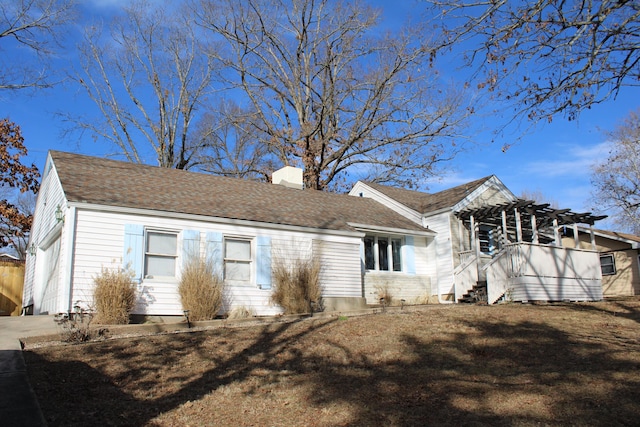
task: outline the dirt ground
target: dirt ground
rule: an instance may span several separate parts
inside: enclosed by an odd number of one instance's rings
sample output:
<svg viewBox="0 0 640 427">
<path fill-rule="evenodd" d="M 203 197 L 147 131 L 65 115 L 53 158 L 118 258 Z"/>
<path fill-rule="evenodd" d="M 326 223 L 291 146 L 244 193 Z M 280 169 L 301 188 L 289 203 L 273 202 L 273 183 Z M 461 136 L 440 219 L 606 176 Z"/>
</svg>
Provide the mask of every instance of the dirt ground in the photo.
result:
<svg viewBox="0 0 640 427">
<path fill-rule="evenodd" d="M 339 316 L 273 323 L 268 325 L 217 328 L 204 331 L 109 340 L 95 343 L 26 349 L 25 356 L 31 380 L 49 426 L 97 425 L 200 426 L 369 426 L 475 425 L 479 426 L 580 425 L 601 426 L 638 425 L 640 418 L 640 299 L 607 302 L 553 305 L 445 306 L 406 307 L 400 311 L 353 317 Z"/>
</svg>

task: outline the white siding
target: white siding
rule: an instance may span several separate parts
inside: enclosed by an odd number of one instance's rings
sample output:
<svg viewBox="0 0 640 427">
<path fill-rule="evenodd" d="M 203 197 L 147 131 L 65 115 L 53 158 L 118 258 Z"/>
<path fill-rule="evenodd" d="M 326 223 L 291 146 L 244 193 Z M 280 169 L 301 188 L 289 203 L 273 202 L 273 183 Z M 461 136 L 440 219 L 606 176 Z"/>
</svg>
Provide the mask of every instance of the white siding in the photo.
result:
<svg viewBox="0 0 640 427">
<path fill-rule="evenodd" d="M 419 237 L 415 236 L 414 239 L 414 251 L 416 274 L 421 275 L 425 275 L 436 278 L 436 263 L 435 242 L 434 238 Z"/>
<path fill-rule="evenodd" d="M 38 195 L 34 215 L 34 219 L 30 239 L 30 244 L 37 248 L 35 255 L 31 255 L 28 249 L 25 267 L 25 277 L 23 297 L 23 306 L 29 306 L 33 305 L 34 313 L 38 315 L 41 311 L 50 313 L 69 310 L 67 298 L 63 295 L 66 270 L 61 267 L 55 271 L 55 277 L 45 274 L 43 269 L 47 265 L 45 250 L 53 243 L 56 238 L 60 239 L 58 251 L 58 263 L 62 266 L 69 253 L 64 239 L 69 228 L 65 224 L 56 222 L 55 212 L 58 207 L 66 212 L 66 201 L 55 170 L 49 167 L 45 167 L 45 171 Z M 47 306 L 43 310 L 42 303 L 45 292 L 47 296 Z M 36 271 L 37 266 L 43 266 Z"/>
<path fill-rule="evenodd" d="M 451 241 L 450 212 L 445 213 L 423 218 L 423 225 L 436 232 L 437 234 L 434 240 L 434 248 L 428 248 L 435 253 L 435 281 L 432 275 L 433 290 L 437 289 L 439 294 L 447 294 L 454 293 L 454 274 L 453 259 L 454 255 Z M 434 274 L 433 269 L 429 273 Z"/>
<path fill-rule="evenodd" d="M 321 280 L 324 297 L 362 297 L 362 285 L 360 251 L 360 245 L 359 241 L 350 242 L 342 241 L 340 242 L 314 239 L 313 244 L 313 252 L 315 257 L 321 261 Z"/>
<path fill-rule="evenodd" d="M 332 254 L 328 257 L 341 258 L 340 262 L 348 267 L 338 267 L 326 272 L 322 279 L 328 281 L 327 289 L 333 293 L 361 296 L 361 283 L 352 281 L 353 273 L 332 282 L 331 278 L 340 276 L 341 272 L 353 270 L 353 265 L 358 266 L 355 270 L 359 275 L 359 239 L 355 237 L 342 237 L 246 226 L 213 223 L 190 220 L 163 218 L 78 209 L 77 214 L 76 242 L 73 272 L 73 302 L 80 301 L 88 306 L 91 302 L 93 291 L 93 278 L 103 267 L 118 268 L 122 265 L 124 238 L 124 229 L 126 224 L 138 224 L 150 228 L 172 230 L 179 232 L 183 230 L 200 230 L 202 241 L 206 232 L 216 232 L 228 236 L 254 238 L 259 235 L 272 237 L 272 260 L 278 256 L 303 258 L 311 253 L 313 239 L 325 241 L 331 250 L 342 250 L 337 254 Z M 134 314 L 160 315 L 183 315 L 177 291 L 177 280 L 167 281 L 144 279 L 139 286 L 141 297 Z M 225 297 L 225 310 L 243 306 L 254 311 L 258 315 L 273 315 L 281 312 L 280 308 L 271 304 L 270 300 L 271 290 L 261 289 L 255 284 L 255 265 L 252 270 L 253 284 L 228 286 Z M 178 244 L 177 277 L 182 263 L 182 246 L 180 238 Z M 340 249 L 345 247 L 357 249 L 346 250 Z M 349 253 L 353 254 L 350 260 Z"/>
</svg>

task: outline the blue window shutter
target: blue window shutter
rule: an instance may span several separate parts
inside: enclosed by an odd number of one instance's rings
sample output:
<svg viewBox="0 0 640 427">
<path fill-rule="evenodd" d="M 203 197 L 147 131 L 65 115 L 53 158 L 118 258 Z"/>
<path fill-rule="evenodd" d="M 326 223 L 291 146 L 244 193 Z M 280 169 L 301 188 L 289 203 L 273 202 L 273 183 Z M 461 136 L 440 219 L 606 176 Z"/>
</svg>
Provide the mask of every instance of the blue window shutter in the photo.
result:
<svg viewBox="0 0 640 427">
<path fill-rule="evenodd" d="M 213 266 L 215 271 L 222 276 L 223 266 L 223 237 L 221 233 L 213 232 L 206 232 L 206 255 L 207 259 Z"/>
<path fill-rule="evenodd" d="M 414 240 L 414 236 L 405 236 L 405 244 L 403 245 L 404 253 L 404 261 L 406 269 L 406 273 L 412 275 L 416 274 L 415 257 Z"/>
<path fill-rule="evenodd" d="M 132 271 L 134 280 L 141 282 L 142 280 L 144 253 L 144 226 L 136 224 L 125 224 L 125 231 L 123 253 L 123 269 Z"/>
<path fill-rule="evenodd" d="M 257 275 L 256 282 L 259 287 L 266 290 L 271 289 L 272 285 L 271 271 L 272 265 L 271 237 L 267 236 L 258 236 L 257 239 L 257 269 L 256 267 Z"/>
<path fill-rule="evenodd" d="M 183 266 L 193 257 L 200 257 L 200 232 L 196 230 L 183 230 L 182 234 L 183 240 Z"/>
</svg>

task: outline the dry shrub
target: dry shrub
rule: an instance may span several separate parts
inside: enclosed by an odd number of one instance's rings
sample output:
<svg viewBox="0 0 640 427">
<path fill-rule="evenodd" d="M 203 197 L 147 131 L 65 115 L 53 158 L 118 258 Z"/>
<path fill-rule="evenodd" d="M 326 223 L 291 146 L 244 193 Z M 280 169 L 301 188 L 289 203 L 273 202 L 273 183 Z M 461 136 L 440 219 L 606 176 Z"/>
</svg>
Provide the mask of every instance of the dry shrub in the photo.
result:
<svg viewBox="0 0 640 427">
<path fill-rule="evenodd" d="M 231 319 L 241 319 L 250 318 L 255 316 L 255 312 L 251 309 L 244 306 L 240 306 L 235 308 L 230 311 L 228 318 Z"/>
<path fill-rule="evenodd" d="M 94 303 L 96 315 L 94 322 L 104 324 L 127 324 L 129 321 L 129 316 L 135 305 L 136 299 L 136 286 L 133 280 L 133 276 L 131 272 L 118 269 L 113 269 L 103 268 L 100 274 L 94 278 Z"/>
<path fill-rule="evenodd" d="M 274 291 L 271 297 L 272 302 L 280 306 L 285 310 L 285 314 L 298 314 L 311 312 L 312 308 L 311 302 L 316 303 L 312 310 L 317 311 L 322 310 L 320 279 L 320 273 L 321 267 L 318 260 L 310 259 L 299 259 L 294 261 L 281 259 L 274 263 L 273 273 L 274 283 Z"/>
<path fill-rule="evenodd" d="M 375 290 L 377 297 L 381 304 L 385 306 L 391 306 L 394 302 L 394 297 L 390 289 L 390 285 L 387 283 L 375 286 Z M 384 301 L 382 302 L 382 298 Z"/>
<path fill-rule="evenodd" d="M 206 320 L 210 320 L 215 318 L 223 304 L 223 295 L 224 283 L 221 277 L 215 270 L 212 263 L 203 258 L 197 257 L 192 257 L 187 262 L 182 272 L 178 290 L 181 299 L 181 303 L 184 310 L 189 310 L 189 319 L 195 321 Z"/>
</svg>

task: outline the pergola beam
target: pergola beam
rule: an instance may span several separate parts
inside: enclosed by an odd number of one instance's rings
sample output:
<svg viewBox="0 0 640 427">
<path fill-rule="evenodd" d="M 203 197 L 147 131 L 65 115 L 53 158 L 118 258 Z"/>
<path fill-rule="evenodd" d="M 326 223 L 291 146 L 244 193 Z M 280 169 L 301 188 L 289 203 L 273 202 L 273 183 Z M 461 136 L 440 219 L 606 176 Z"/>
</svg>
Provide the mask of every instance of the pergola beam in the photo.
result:
<svg viewBox="0 0 640 427">
<path fill-rule="evenodd" d="M 533 243 L 538 243 L 542 231 L 549 241 L 554 240 L 557 245 L 560 240 L 559 231 L 559 226 L 574 226 L 574 224 L 586 224 L 593 226 L 596 221 L 606 218 L 606 216 L 598 216 L 591 213 L 579 213 L 573 212 L 569 209 L 556 209 L 545 203 L 537 203 L 531 200 L 518 199 L 512 202 L 459 211 L 454 214 L 464 222 L 470 222 L 472 234 L 472 249 L 475 249 L 478 238 L 477 228 L 480 224 L 489 225 L 495 228 L 501 228 L 504 236 L 508 238 L 509 227 L 515 227 L 516 241 L 523 242 L 523 228 L 530 229 Z M 524 217 L 520 216 L 523 211 L 530 215 Z"/>
</svg>

